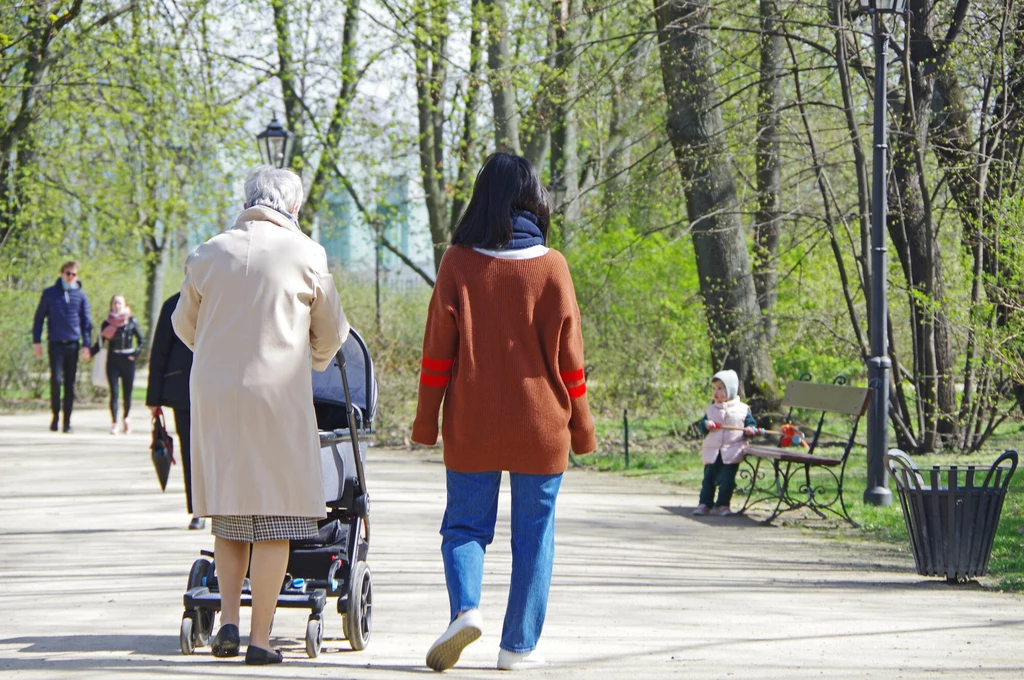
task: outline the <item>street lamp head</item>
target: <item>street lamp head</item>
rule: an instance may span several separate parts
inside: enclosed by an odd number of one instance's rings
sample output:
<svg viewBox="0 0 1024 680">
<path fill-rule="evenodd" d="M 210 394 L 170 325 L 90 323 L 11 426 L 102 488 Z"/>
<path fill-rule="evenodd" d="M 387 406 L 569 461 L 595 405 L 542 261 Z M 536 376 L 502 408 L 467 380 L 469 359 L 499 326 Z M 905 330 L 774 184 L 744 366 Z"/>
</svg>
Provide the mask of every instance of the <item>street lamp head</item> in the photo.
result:
<svg viewBox="0 0 1024 680">
<path fill-rule="evenodd" d="M 263 163 L 279 168 L 284 168 L 288 166 L 291 159 L 294 137 L 278 120 L 275 111 L 271 121 L 264 130 L 257 135 L 257 144 Z"/>
<path fill-rule="evenodd" d="M 904 14 L 906 10 L 906 0 L 856 0 L 855 12 L 859 14 L 881 13 L 882 14 Z"/>
</svg>

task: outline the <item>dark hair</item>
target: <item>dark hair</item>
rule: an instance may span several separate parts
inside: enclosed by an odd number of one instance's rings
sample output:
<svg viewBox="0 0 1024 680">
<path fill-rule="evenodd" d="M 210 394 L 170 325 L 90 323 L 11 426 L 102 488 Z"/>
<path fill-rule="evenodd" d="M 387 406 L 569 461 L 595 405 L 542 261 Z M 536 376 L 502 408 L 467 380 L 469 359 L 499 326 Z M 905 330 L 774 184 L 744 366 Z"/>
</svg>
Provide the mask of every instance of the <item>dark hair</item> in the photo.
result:
<svg viewBox="0 0 1024 680">
<path fill-rule="evenodd" d="M 549 225 L 549 211 L 547 194 L 534 167 L 523 157 L 503 152 L 496 152 L 486 159 L 475 180 L 472 196 L 453 233 L 451 241 L 452 245 L 496 249 L 506 247 L 512 238 L 512 222 L 515 212 L 528 211 L 537 217 L 537 224 L 546 242 Z"/>
</svg>

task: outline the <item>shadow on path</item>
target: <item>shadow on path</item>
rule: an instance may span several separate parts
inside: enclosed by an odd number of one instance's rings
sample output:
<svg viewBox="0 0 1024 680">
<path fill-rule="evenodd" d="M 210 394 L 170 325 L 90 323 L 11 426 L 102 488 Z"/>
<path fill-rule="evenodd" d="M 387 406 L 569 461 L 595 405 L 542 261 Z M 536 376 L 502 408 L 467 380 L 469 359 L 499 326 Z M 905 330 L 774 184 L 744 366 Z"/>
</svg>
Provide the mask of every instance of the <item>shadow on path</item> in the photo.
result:
<svg viewBox="0 0 1024 680">
<path fill-rule="evenodd" d="M 104 635 L 31 636 L 0 639 L 0 646 L 15 645 L 22 648 L 4 652 L 10 655 L 0 659 L 0 671 L 34 671 L 45 670 L 60 678 L 66 673 L 92 669 L 145 671 L 154 675 L 194 675 L 197 666 L 205 670 L 220 667 L 227 671 L 244 665 L 242 657 L 226 660 L 214 659 L 206 649 L 189 658 L 181 655 L 176 637 L 169 635 L 141 635 L 114 634 Z M 334 647 L 330 643 L 342 640 L 327 640 L 319 658 L 315 661 L 306 657 L 303 644 L 287 638 L 274 641 L 274 646 L 284 652 L 286 664 L 301 664 L 302 668 L 344 670 L 350 663 L 332 663 L 324 656 L 329 655 L 340 661 L 357 661 L 361 658 L 346 646 Z M 369 670 L 413 674 L 433 674 L 431 670 L 421 665 L 382 665 L 359 663 L 359 667 Z M 262 673 L 254 667 L 246 667 L 245 677 L 282 677 L 272 672 Z M 116 658 L 77 656 L 91 653 L 119 654 Z M 53 658 L 52 654 L 71 654 L 74 658 Z M 336 680 L 345 680 L 346 676 L 330 674 Z"/>
<path fill-rule="evenodd" d="M 721 516 L 711 513 L 701 516 L 695 516 L 692 514 L 697 506 L 659 506 L 664 510 L 674 515 L 686 518 L 698 523 L 710 525 L 721 525 L 726 523 L 730 526 L 734 526 L 752 528 L 770 528 L 770 527 L 755 519 L 744 514 L 735 513 L 725 516 Z"/>
</svg>

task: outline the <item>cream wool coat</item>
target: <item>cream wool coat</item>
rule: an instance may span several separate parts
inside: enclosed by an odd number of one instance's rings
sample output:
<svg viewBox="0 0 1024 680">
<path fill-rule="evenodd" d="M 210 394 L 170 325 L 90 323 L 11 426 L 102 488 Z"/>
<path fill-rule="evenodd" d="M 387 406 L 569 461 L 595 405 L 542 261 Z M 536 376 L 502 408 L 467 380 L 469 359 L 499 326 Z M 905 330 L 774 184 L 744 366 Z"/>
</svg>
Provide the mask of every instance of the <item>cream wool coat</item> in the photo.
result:
<svg viewBox="0 0 1024 680">
<path fill-rule="evenodd" d="M 173 331 L 195 352 L 191 376 L 191 469 L 195 515 L 265 515 L 324 518 L 325 514 L 319 443 L 312 400 L 311 368 L 324 370 L 350 332 L 323 248 L 307 237 L 282 213 L 258 205 L 242 212 L 233 228 L 208 240 L 190 257 L 180 299 L 172 316 Z"/>
</svg>

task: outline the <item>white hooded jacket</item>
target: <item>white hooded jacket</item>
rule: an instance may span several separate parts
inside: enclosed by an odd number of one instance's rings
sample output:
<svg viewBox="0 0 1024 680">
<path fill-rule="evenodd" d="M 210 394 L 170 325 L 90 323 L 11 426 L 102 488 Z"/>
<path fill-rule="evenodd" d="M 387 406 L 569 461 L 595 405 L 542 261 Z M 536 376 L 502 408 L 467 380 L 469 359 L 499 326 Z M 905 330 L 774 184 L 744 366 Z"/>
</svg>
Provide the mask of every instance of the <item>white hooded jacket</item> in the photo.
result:
<svg viewBox="0 0 1024 680">
<path fill-rule="evenodd" d="M 749 407 L 738 398 L 739 381 L 736 372 L 731 370 L 723 370 L 713 375 L 713 381 L 718 380 L 725 386 L 728 399 L 722 403 L 711 403 L 706 410 L 706 416 L 709 422 L 742 429 L 745 425 Z M 734 464 L 742 461 L 746 444 L 743 430 L 718 429 L 707 433 L 702 446 L 702 459 L 705 464 L 713 464 L 720 453 L 724 464 Z"/>
</svg>

